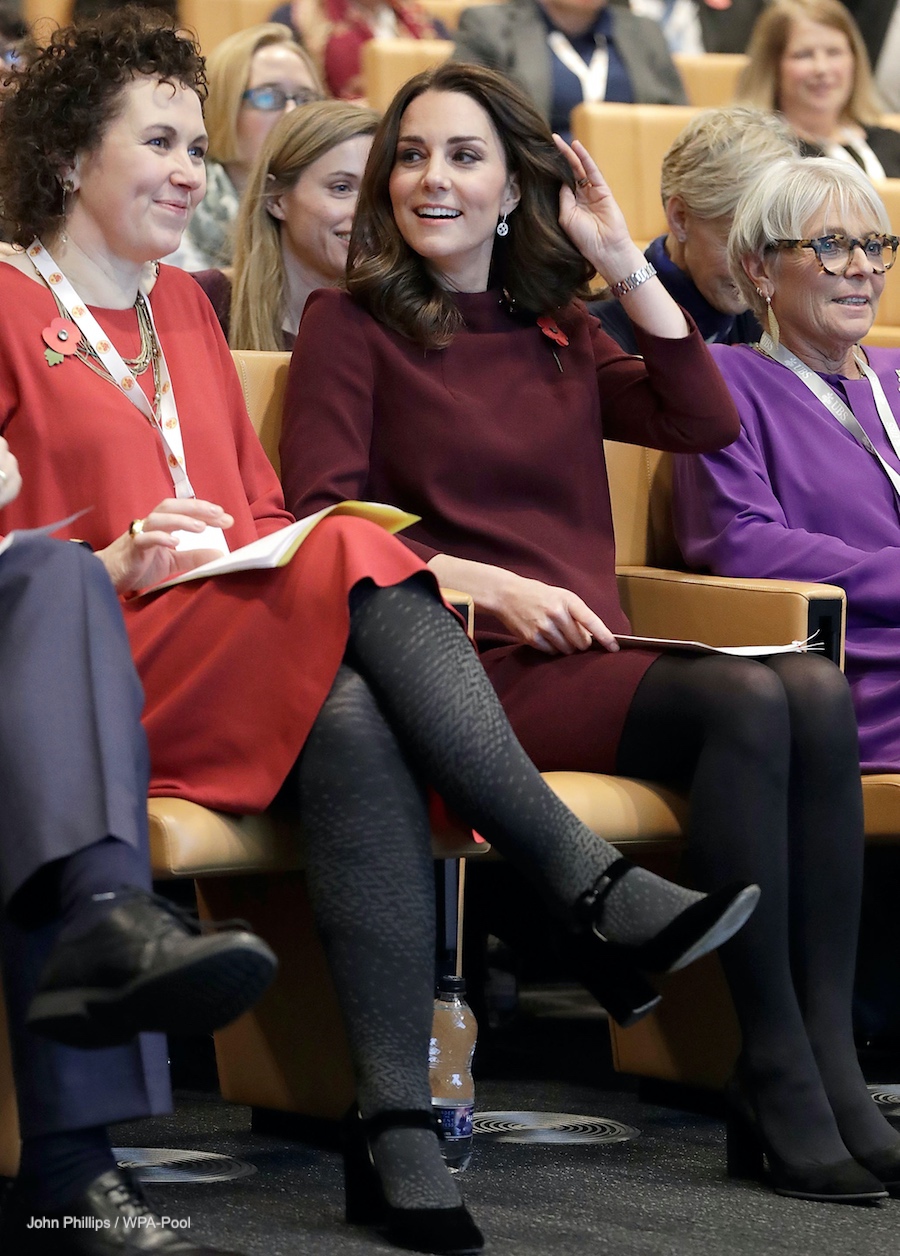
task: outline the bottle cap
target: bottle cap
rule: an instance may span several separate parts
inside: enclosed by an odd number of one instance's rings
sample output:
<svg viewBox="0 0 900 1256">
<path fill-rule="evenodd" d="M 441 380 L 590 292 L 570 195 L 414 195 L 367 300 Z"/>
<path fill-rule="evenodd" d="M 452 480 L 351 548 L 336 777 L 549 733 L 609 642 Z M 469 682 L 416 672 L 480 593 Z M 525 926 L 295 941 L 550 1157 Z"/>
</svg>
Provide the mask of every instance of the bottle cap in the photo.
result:
<svg viewBox="0 0 900 1256">
<path fill-rule="evenodd" d="M 439 994 L 449 994 L 463 996 L 466 992 L 466 982 L 464 977 L 452 975 L 442 975 L 438 980 L 437 989 Z"/>
</svg>

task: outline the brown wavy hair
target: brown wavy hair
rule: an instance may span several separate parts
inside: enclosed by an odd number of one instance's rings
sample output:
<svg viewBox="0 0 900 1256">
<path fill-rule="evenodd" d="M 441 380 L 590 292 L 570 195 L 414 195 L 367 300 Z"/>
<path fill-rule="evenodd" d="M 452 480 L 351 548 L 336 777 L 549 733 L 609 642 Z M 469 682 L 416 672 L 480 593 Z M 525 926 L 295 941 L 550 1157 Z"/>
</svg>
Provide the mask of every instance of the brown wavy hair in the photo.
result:
<svg viewBox="0 0 900 1256">
<path fill-rule="evenodd" d="M 0 110 L 0 210 L 9 225 L 14 243 L 26 246 L 37 236 L 54 235 L 64 221 L 64 196 L 60 175 L 73 165 L 78 154 L 98 149 L 106 129 L 120 109 L 122 92 L 135 76 L 145 75 L 180 84 L 196 92 L 203 103 L 206 96 L 204 61 L 195 42 L 177 32 L 169 16 L 129 5 L 90 22 L 55 30 L 49 42 L 21 71 L 14 71 Z"/>
<path fill-rule="evenodd" d="M 361 188 L 349 249 L 347 287 L 354 298 L 380 322 L 426 348 L 445 348 L 463 322 L 450 293 L 439 286 L 422 259 L 404 240 L 393 217 L 389 188 L 402 117 L 409 104 L 426 91 L 466 94 L 485 110 L 498 136 L 509 174 L 517 177 L 521 198 L 509 221 L 509 235 L 494 242 L 490 285 L 504 288 L 519 310 L 540 314 L 556 310 L 576 296 L 585 295 L 594 270 L 559 226 L 559 191 L 563 182 L 574 190 L 574 177 L 564 157 L 558 152 L 546 123 L 520 89 L 499 73 L 477 65 L 448 62 L 411 78 L 396 94 L 376 133 Z"/>
</svg>

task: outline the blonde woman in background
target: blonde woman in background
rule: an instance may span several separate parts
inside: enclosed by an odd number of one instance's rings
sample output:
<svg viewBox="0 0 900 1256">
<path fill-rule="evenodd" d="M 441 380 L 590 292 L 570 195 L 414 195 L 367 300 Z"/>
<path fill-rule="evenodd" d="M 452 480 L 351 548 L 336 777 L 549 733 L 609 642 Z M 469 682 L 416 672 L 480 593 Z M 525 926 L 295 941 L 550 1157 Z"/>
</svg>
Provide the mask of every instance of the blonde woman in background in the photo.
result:
<svg viewBox="0 0 900 1256">
<path fill-rule="evenodd" d="M 211 300 L 232 348 L 258 350 L 291 349 L 308 295 L 317 288 L 337 286 L 344 277 L 350 233 L 360 183 L 378 118 L 373 111 L 347 102 L 322 100 L 283 117 L 269 135 L 252 170 L 241 205 L 235 232 L 235 265 L 230 271 L 208 270 L 195 276 Z"/>
<path fill-rule="evenodd" d="M 205 108 L 205 121 L 209 137 L 206 168 L 207 190 L 188 227 L 178 251 L 164 260 L 188 270 L 199 270 L 231 264 L 233 231 L 241 196 L 255 160 L 267 135 L 285 112 L 323 98 L 323 90 L 314 65 L 289 28 L 276 23 L 264 23 L 239 31 L 218 45 L 205 61 L 209 93 Z"/>
<path fill-rule="evenodd" d="M 644 252 L 669 294 L 693 318 L 706 343 L 752 343 L 759 339 L 760 326 L 734 282 L 728 262 L 727 242 L 735 209 L 742 195 L 774 161 L 797 153 L 798 141 L 785 122 L 773 114 L 742 105 L 700 112 L 678 135 L 662 161 L 661 194 L 668 230 L 651 242 Z M 610 295 L 588 305 L 603 327 L 627 352 L 639 353 L 632 322 L 619 301 Z"/>
<path fill-rule="evenodd" d="M 900 177 L 900 132 L 878 125 L 882 107 L 874 86 L 870 63 L 858 26 L 840 0 L 777 0 L 758 18 L 748 50 L 750 60 L 738 84 L 738 97 L 742 102 L 780 112 L 801 140 L 803 156 L 825 156 L 856 164 L 872 179 Z"/>
</svg>

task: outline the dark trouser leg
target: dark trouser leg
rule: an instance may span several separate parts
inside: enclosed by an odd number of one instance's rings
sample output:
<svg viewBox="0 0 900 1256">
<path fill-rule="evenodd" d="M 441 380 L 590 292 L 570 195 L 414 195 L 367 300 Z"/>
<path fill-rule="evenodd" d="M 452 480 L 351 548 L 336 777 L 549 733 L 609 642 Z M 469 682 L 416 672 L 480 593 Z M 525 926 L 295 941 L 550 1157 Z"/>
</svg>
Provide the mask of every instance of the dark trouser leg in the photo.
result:
<svg viewBox="0 0 900 1256">
<path fill-rule="evenodd" d="M 40 974 L 58 933 L 57 923 L 26 929 L 6 918 L 0 920 L 0 942 L 18 1108 L 24 1150 L 23 1169 L 29 1170 L 28 1139 L 91 1129 L 112 1123 L 171 1111 L 171 1100 L 166 1041 L 163 1035 L 145 1034 L 124 1046 L 92 1050 L 70 1048 L 33 1034 L 25 1028 L 25 1017 Z M 48 1179 L 47 1152 L 34 1158 L 46 1186 Z M 85 1140 L 90 1148 L 96 1147 L 93 1133 Z M 92 1172 L 80 1186 L 97 1175 Z"/>
<path fill-rule="evenodd" d="M 53 1176 L 53 1150 L 45 1140 L 54 1134 L 84 1131 L 85 1163 L 98 1163 L 98 1126 L 170 1109 L 165 1039 L 148 1035 L 123 1048 L 78 1052 L 30 1034 L 23 1024 L 41 970 L 59 930 L 61 915 L 97 892 L 125 884 L 149 885 L 146 827 L 147 758 L 145 740 L 139 723 L 142 695 L 134 671 L 118 603 L 102 565 L 81 548 L 35 537 L 14 543 L 0 565 L 0 787 L 4 808 L 0 861 L 0 900 L 6 904 L 0 935 L 15 1077 L 23 1137 L 23 1171 L 41 1172 L 45 1186 Z M 67 1167 L 79 1159 L 72 1140 L 65 1138 Z"/>
<path fill-rule="evenodd" d="M 4 801 L 3 830 L 0 845 L 0 900 L 7 903 L 37 870 L 107 838 L 117 839 L 139 852 L 130 869 L 146 870 L 146 743 L 139 723 L 143 698 L 131 659 L 118 602 L 102 564 L 80 547 L 31 537 L 15 544 L 3 555 L 0 578 L 0 795 Z M 42 906 L 40 893 L 27 908 L 28 917 Z"/>
<path fill-rule="evenodd" d="M 691 785 L 690 867 L 699 885 L 710 885 L 734 878 L 754 880 L 763 888 L 759 907 L 744 929 L 719 951 L 742 1027 L 744 1065 L 770 1142 L 789 1160 L 800 1163 L 834 1163 L 846 1156 L 810 1043 L 791 973 L 791 954 L 802 970 L 812 961 L 829 993 L 824 998 L 831 1007 L 851 1001 L 843 955 L 835 975 L 820 969 L 835 912 L 843 912 L 852 924 L 837 945 L 851 950 L 858 903 L 860 851 L 857 766 L 848 743 L 855 731 L 842 677 L 833 666 L 812 656 L 772 668 L 743 659 L 662 657 L 651 667 L 638 689 L 626 723 L 617 766 L 623 773 Z M 792 876 L 798 855 L 808 861 L 817 825 L 827 824 L 829 902 L 818 899 Z M 815 719 L 794 727 L 796 680 L 808 674 L 819 695 Z M 827 801 L 828 815 L 810 802 L 819 789 Z M 797 829 L 797 812 L 804 813 L 804 825 Z M 800 932 L 789 928 L 791 911 Z"/>
</svg>

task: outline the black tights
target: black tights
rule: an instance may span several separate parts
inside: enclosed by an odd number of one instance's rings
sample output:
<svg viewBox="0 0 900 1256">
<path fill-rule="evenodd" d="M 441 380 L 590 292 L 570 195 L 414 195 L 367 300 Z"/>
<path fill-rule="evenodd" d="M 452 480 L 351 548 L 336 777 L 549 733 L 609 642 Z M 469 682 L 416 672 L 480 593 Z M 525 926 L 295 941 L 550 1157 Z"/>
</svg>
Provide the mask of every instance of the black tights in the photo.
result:
<svg viewBox="0 0 900 1256">
<path fill-rule="evenodd" d="M 826 1163 L 888 1146 L 898 1139 L 869 1099 L 852 1040 L 851 1009 L 863 860 L 863 830 L 856 727 L 847 685 L 836 667 L 814 655 L 787 655 L 760 663 L 736 658 L 663 656 L 649 669 L 636 692 L 621 739 L 617 768 L 621 773 L 690 787 L 690 874 L 702 889 L 740 879 L 760 884 L 761 901 L 751 920 L 719 953 L 729 981 L 743 1035 L 742 1063 L 772 1142 L 789 1160 Z"/>
</svg>

